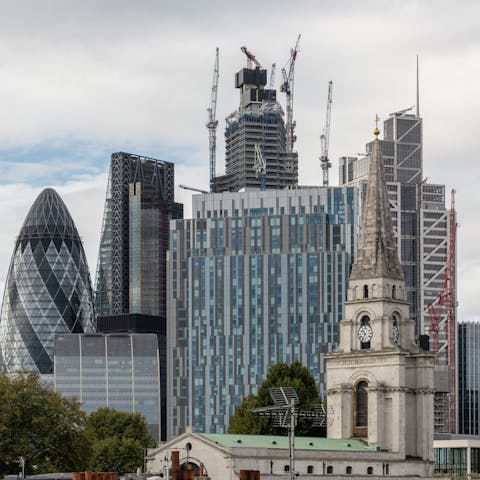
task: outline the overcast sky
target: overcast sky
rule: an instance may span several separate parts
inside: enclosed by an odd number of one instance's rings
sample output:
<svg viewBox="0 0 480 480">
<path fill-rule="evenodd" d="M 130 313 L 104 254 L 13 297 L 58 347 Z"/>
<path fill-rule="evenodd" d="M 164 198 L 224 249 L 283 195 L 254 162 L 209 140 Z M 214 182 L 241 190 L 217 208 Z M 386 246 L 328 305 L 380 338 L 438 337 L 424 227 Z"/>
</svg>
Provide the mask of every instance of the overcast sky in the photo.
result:
<svg viewBox="0 0 480 480">
<path fill-rule="evenodd" d="M 330 151 L 332 160 L 331 183 L 336 185 L 338 157 L 364 151 L 366 141 L 371 140 L 376 112 L 383 120 L 389 113 L 415 105 L 415 56 L 419 53 L 421 89 L 420 112 L 424 120 L 424 177 L 457 190 L 458 229 L 458 284 L 459 320 L 480 320 L 480 243 L 479 238 L 480 176 L 478 149 L 480 98 L 480 1 L 296 0 L 229 1 L 62 0 L 0 1 L 0 287 L 2 292 L 16 235 L 34 199 L 45 186 L 57 188 L 71 212 L 84 242 L 93 279 L 95 270 L 110 152 L 121 150 L 176 162 L 176 183 L 208 188 L 208 135 L 205 127 L 215 48 L 220 47 L 220 79 L 218 97 L 218 172 L 224 172 L 223 119 L 238 106 L 238 94 L 233 85 L 234 73 L 246 64 L 239 46 L 246 45 L 266 68 L 274 62 L 283 68 L 298 34 L 303 34 L 296 66 L 294 116 L 296 120 L 301 183 L 320 184 L 319 152 L 329 79 L 334 82 Z M 176 198 L 186 204 L 186 215 L 190 215 L 190 193 L 179 189 Z"/>
</svg>

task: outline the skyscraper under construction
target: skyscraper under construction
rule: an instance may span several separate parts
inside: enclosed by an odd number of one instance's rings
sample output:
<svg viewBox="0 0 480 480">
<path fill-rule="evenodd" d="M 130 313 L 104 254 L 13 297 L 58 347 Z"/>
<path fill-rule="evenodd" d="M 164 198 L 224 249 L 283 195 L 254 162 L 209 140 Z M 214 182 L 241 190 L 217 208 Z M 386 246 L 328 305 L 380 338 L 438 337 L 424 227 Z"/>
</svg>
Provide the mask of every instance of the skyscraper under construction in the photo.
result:
<svg viewBox="0 0 480 480">
<path fill-rule="evenodd" d="M 269 189 L 280 189 L 297 186 L 298 180 L 298 154 L 292 151 L 291 144 L 287 140 L 287 127 L 284 120 L 284 113 L 280 104 L 277 100 L 276 90 L 272 88 L 264 88 L 267 84 L 267 71 L 257 66 L 256 68 L 244 68 L 235 74 L 235 87 L 239 89 L 240 95 L 240 104 L 238 109 L 226 118 L 225 142 L 226 146 L 226 173 L 215 178 L 215 192 L 238 191 L 252 188 Z"/>
</svg>

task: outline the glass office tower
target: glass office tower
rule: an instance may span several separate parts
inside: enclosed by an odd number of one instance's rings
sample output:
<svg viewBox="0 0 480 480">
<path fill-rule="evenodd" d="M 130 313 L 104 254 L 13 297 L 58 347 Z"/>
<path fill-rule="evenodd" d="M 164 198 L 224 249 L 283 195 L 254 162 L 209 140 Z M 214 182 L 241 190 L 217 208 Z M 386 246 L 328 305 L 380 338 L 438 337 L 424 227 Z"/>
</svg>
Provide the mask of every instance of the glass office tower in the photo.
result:
<svg viewBox="0 0 480 480">
<path fill-rule="evenodd" d="M 459 414 L 458 427 L 458 433 L 478 436 L 480 434 L 479 409 L 480 405 L 479 401 L 480 393 L 480 323 L 466 322 L 458 324 L 458 410 Z"/>
<path fill-rule="evenodd" d="M 196 431 L 223 433 L 227 431 L 229 419 L 237 405 L 250 394 L 255 394 L 271 366 L 277 363 L 299 361 L 309 369 L 320 388 L 319 394 L 323 396 L 326 382 L 323 356 L 336 345 L 338 337 L 338 322 L 342 319 L 349 272 L 354 252 L 359 219 L 355 188 L 318 188 L 197 195 L 193 196 L 193 219 L 171 221 L 171 248 L 168 254 L 168 331 L 169 438 L 184 432 L 187 426 L 193 426 Z"/>
<path fill-rule="evenodd" d="M 55 358 L 54 381 L 55 391 L 69 397 L 76 397 L 82 404 L 82 409 L 89 413 L 102 407 L 106 407 L 127 412 L 139 412 L 145 417 L 150 434 L 158 441 L 160 437 L 160 393 L 158 343 L 155 334 L 93 334 L 71 335 L 58 335 L 55 339 Z"/>
<path fill-rule="evenodd" d="M 93 306 L 93 295 L 88 267 L 80 236 L 65 204 L 55 190 L 48 188 L 42 191 L 35 201 L 25 219 L 15 244 L 14 251 L 7 277 L 0 322 L 0 336 L 1 366 L 6 373 L 21 371 L 37 372 L 41 374 L 52 374 L 54 338 L 57 333 L 73 333 L 93 332 L 95 328 L 95 319 Z"/>
</svg>

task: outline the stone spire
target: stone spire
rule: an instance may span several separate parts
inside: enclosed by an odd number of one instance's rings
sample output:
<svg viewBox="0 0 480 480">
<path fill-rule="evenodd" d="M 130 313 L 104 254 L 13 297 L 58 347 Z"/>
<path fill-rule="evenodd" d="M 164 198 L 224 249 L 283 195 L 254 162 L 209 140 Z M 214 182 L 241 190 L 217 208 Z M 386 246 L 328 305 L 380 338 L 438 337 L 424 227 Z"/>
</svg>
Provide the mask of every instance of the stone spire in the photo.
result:
<svg viewBox="0 0 480 480">
<path fill-rule="evenodd" d="M 359 246 L 356 259 L 349 280 L 356 280 L 381 277 L 398 280 L 403 280 L 404 278 L 398 257 L 396 242 L 394 237 L 391 216 L 391 211 L 386 186 L 383 161 L 378 137 L 379 133 L 378 124 L 374 132 L 376 137 L 371 151 L 366 200 L 364 207 Z"/>
</svg>

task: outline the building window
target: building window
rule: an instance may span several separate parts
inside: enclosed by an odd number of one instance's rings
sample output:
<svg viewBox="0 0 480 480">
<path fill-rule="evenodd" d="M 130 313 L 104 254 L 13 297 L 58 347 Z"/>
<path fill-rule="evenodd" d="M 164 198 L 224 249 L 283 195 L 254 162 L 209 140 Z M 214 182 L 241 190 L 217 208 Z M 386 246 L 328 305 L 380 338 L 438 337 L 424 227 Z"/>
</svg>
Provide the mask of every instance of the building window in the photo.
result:
<svg viewBox="0 0 480 480">
<path fill-rule="evenodd" d="M 392 286 L 392 298 L 395 299 L 396 297 L 396 286 L 394 286 L 396 285 Z"/>
<path fill-rule="evenodd" d="M 351 466 L 347 466 L 346 469 L 346 474 L 351 475 L 352 473 L 352 468 Z"/>
<path fill-rule="evenodd" d="M 373 466 L 372 468 L 371 466 L 367 468 L 367 474 L 369 475 L 373 475 Z"/>
<path fill-rule="evenodd" d="M 333 470 L 333 466 L 327 466 L 327 470 L 326 468 L 327 474 L 333 474 L 334 468 Z"/>
<path fill-rule="evenodd" d="M 354 392 L 354 437 L 366 437 L 368 434 L 368 391 L 367 393 L 368 384 L 365 380 L 361 380 L 356 384 Z"/>
<path fill-rule="evenodd" d="M 363 298 L 368 298 L 368 285 L 364 285 L 363 288 Z"/>
<path fill-rule="evenodd" d="M 308 466 L 307 467 L 307 473 L 309 474 L 313 474 L 314 472 L 314 466 L 310 465 Z"/>
<path fill-rule="evenodd" d="M 285 465 L 284 468 L 284 472 L 289 472 L 289 467 L 290 469 L 289 465 Z"/>
</svg>

